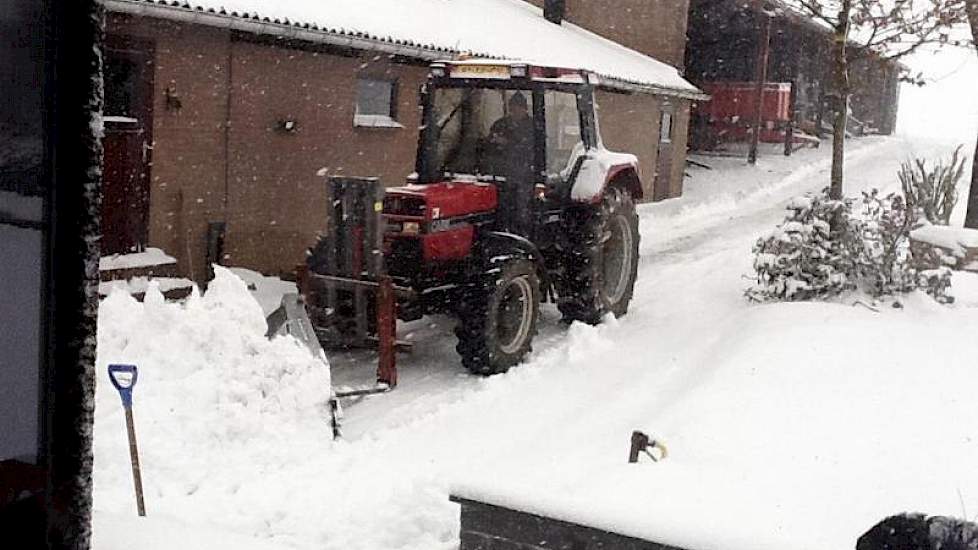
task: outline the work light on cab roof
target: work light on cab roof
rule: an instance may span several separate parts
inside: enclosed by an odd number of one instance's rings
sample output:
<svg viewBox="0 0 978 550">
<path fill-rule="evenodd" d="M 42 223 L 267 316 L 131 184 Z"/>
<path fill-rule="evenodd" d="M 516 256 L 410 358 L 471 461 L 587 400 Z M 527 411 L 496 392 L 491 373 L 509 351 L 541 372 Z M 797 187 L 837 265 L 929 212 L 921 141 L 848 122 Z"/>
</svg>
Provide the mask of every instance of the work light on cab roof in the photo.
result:
<svg viewBox="0 0 978 550">
<path fill-rule="evenodd" d="M 488 79 L 526 79 L 538 81 L 545 81 L 550 80 L 581 84 L 592 81 L 591 75 L 586 71 L 578 69 L 536 65 L 521 61 L 512 61 L 489 59 L 464 59 L 460 60 L 435 62 L 430 66 L 430 76 L 434 78 Z"/>
</svg>

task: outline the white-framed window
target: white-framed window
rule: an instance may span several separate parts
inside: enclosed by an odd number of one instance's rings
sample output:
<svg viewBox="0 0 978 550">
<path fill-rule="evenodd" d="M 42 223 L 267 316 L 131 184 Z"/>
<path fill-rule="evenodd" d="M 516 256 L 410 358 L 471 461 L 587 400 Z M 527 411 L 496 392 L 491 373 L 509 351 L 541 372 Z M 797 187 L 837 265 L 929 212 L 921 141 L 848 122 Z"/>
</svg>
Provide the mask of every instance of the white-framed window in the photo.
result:
<svg viewBox="0 0 978 550">
<path fill-rule="evenodd" d="M 354 119 L 354 126 L 361 127 L 386 128 L 400 128 L 404 127 L 396 121 L 397 89 L 397 84 L 396 80 L 362 77 L 357 79 L 356 102 L 356 109 Z"/>
<path fill-rule="evenodd" d="M 662 110 L 660 118 L 660 143 L 672 143 L 673 121 L 672 112 L 667 110 Z"/>
</svg>

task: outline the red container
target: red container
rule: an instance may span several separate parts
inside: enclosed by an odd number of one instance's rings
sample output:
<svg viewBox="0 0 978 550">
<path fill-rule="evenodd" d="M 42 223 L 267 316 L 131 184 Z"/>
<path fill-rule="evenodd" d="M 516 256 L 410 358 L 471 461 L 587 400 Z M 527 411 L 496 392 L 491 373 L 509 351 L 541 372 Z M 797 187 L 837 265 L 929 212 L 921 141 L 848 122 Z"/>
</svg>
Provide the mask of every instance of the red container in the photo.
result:
<svg viewBox="0 0 978 550">
<path fill-rule="evenodd" d="M 713 121 L 717 121 L 738 124 L 750 124 L 754 119 L 756 84 L 749 82 L 706 82 L 700 87 L 711 96 L 711 100 L 698 106 L 699 111 Z M 788 122 L 791 117 L 790 103 L 791 99 L 791 83 L 766 83 L 763 90 L 761 118 L 763 122 Z"/>
</svg>

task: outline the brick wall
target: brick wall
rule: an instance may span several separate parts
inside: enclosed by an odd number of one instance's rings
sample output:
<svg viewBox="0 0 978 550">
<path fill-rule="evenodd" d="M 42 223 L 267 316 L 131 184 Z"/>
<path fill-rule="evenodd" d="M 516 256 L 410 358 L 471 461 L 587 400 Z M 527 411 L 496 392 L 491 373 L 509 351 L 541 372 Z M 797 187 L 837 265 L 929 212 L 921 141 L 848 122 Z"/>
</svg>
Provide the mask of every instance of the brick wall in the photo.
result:
<svg viewBox="0 0 978 550">
<path fill-rule="evenodd" d="M 324 180 L 316 174 L 323 167 L 330 174 L 378 176 L 392 184 L 400 184 L 413 169 L 418 124 L 417 91 L 427 73 L 424 67 L 392 63 L 387 57 L 370 54 L 361 58 L 239 41 L 226 30 L 114 15 L 109 19 L 108 32 L 151 40 L 155 48 L 154 145 L 151 175 L 150 243 L 177 257 L 181 271 L 199 280 L 206 276 L 204 264 L 207 224 L 214 221 L 227 221 L 224 263 L 249 267 L 267 273 L 290 272 L 324 226 Z M 353 128 L 356 80 L 358 74 L 397 79 L 399 88 L 397 114 L 404 128 Z M 180 109 L 167 109 L 165 89 L 169 88 L 180 98 Z M 279 131 L 278 122 L 287 118 L 297 121 L 296 132 Z"/>
<path fill-rule="evenodd" d="M 684 61 L 689 0 L 616 0 L 612 2 L 597 2 L 593 0 L 566 0 L 566 20 L 678 68 L 682 69 Z M 545 0 L 525 0 L 539 7 L 543 6 Z"/>
<path fill-rule="evenodd" d="M 417 105 L 417 91 L 426 75 L 426 68 L 392 64 L 383 56 L 347 57 L 236 41 L 233 45 L 232 123 L 230 136 L 229 211 L 226 251 L 229 264 L 253 266 L 267 273 L 292 269 L 325 226 L 325 179 L 316 173 L 322 169 L 330 175 L 378 176 L 387 184 L 401 184 L 413 169 L 420 118 Z M 399 89 L 397 114 L 403 128 L 353 128 L 357 79 L 360 74 L 397 80 Z M 285 132 L 277 128 L 279 121 L 289 118 L 297 122 L 296 132 Z"/>
<path fill-rule="evenodd" d="M 645 200 L 651 200 L 653 196 L 653 185 L 656 168 L 659 131 L 659 99 L 650 95 L 630 95 L 601 91 L 597 91 L 595 99 L 598 108 L 599 126 L 605 146 L 612 151 L 632 153 L 639 157 L 639 166 Z"/>
<path fill-rule="evenodd" d="M 155 61 L 153 131 L 154 146 L 150 171 L 150 245 L 162 248 L 178 259 L 181 271 L 202 279 L 204 273 L 205 239 L 208 221 L 223 220 L 225 215 L 225 133 L 226 129 L 229 33 L 223 30 L 174 24 L 162 21 L 116 16 L 109 17 L 108 30 L 114 34 L 135 36 L 151 41 L 155 49 Z M 165 91 L 169 87 L 179 98 L 182 106 L 179 110 L 167 108 Z"/>
<path fill-rule="evenodd" d="M 674 106 L 673 125 L 673 141 L 668 162 L 664 164 L 670 172 L 664 177 L 656 177 L 659 170 L 659 127 L 663 98 L 642 94 L 624 94 L 598 90 L 596 95 L 602 136 L 605 146 L 610 150 L 631 153 L 638 156 L 645 201 L 659 200 L 681 196 L 687 150 L 686 146 L 689 118 L 690 101 L 670 99 Z"/>
</svg>

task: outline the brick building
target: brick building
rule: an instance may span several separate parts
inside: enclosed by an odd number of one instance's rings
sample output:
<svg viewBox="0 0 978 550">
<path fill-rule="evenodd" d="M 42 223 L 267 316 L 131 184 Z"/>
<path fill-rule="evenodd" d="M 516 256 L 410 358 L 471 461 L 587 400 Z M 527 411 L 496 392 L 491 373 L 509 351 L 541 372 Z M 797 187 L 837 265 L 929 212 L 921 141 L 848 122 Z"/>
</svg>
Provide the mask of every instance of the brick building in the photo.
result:
<svg viewBox="0 0 978 550">
<path fill-rule="evenodd" d="M 449 4 L 427 0 L 334 0 L 317 7 L 308 3 L 255 0 L 192 0 L 188 3 L 157 0 L 105 0 L 108 13 L 106 67 L 106 178 L 103 252 L 114 253 L 142 245 L 157 246 L 178 259 L 180 270 L 200 281 L 209 262 L 248 267 L 273 274 L 290 272 L 324 226 L 324 174 L 377 175 L 390 184 L 401 184 L 413 170 L 419 120 L 417 97 L 431 61 L 463 54 L 536 60 L 593 70 L 602 77 L 598 100 L 606 146 L 639 156 L 647 198 L 659 199 L 681 195 L 689 104 L 702 94 L 678 74 L 684 53 L 686 2 L 663 3 L 622 2 L 627 8 L 609 12 L 595 9 L 587 1 L 548 2 L 546 20 L 542 1 L 482 0 Z M 639 54 L 598 34 L 635 48 Z"/>
<path fill-rule="evenodd" d="M 829 95 L 832 91 L 832 38 L 830 29 L 795 10 L 782 0 L 767 0 L 763 3 L 734 0 L 690 0 L 689 5 L 688 30 L 688 47 L 686 51 L 685 76 L 699 86 L 710 88 L 712 84 L 728 82 L 752 82 L 756 79 L 762 20 L 768 16 L 757 13 L 761 6 L 775 15 L 771 21 L 770 50 L 767 81 L 791 85 L 791 113 L 795 126 L 813 133 L 819 133 L 823 122 L 828 125 L 831 120 Z M 903 68 L 899 63 L 867 56 L 857 61 L 850 70 L 852 117 L 873 131 L 888 135 L 895 130 L 898 107 L 900 75 Z M 695 116 L 697 124 L 694 132 L 693 147 L 710 140 L 701 138 L 703 121 Z"/>
</svg>

